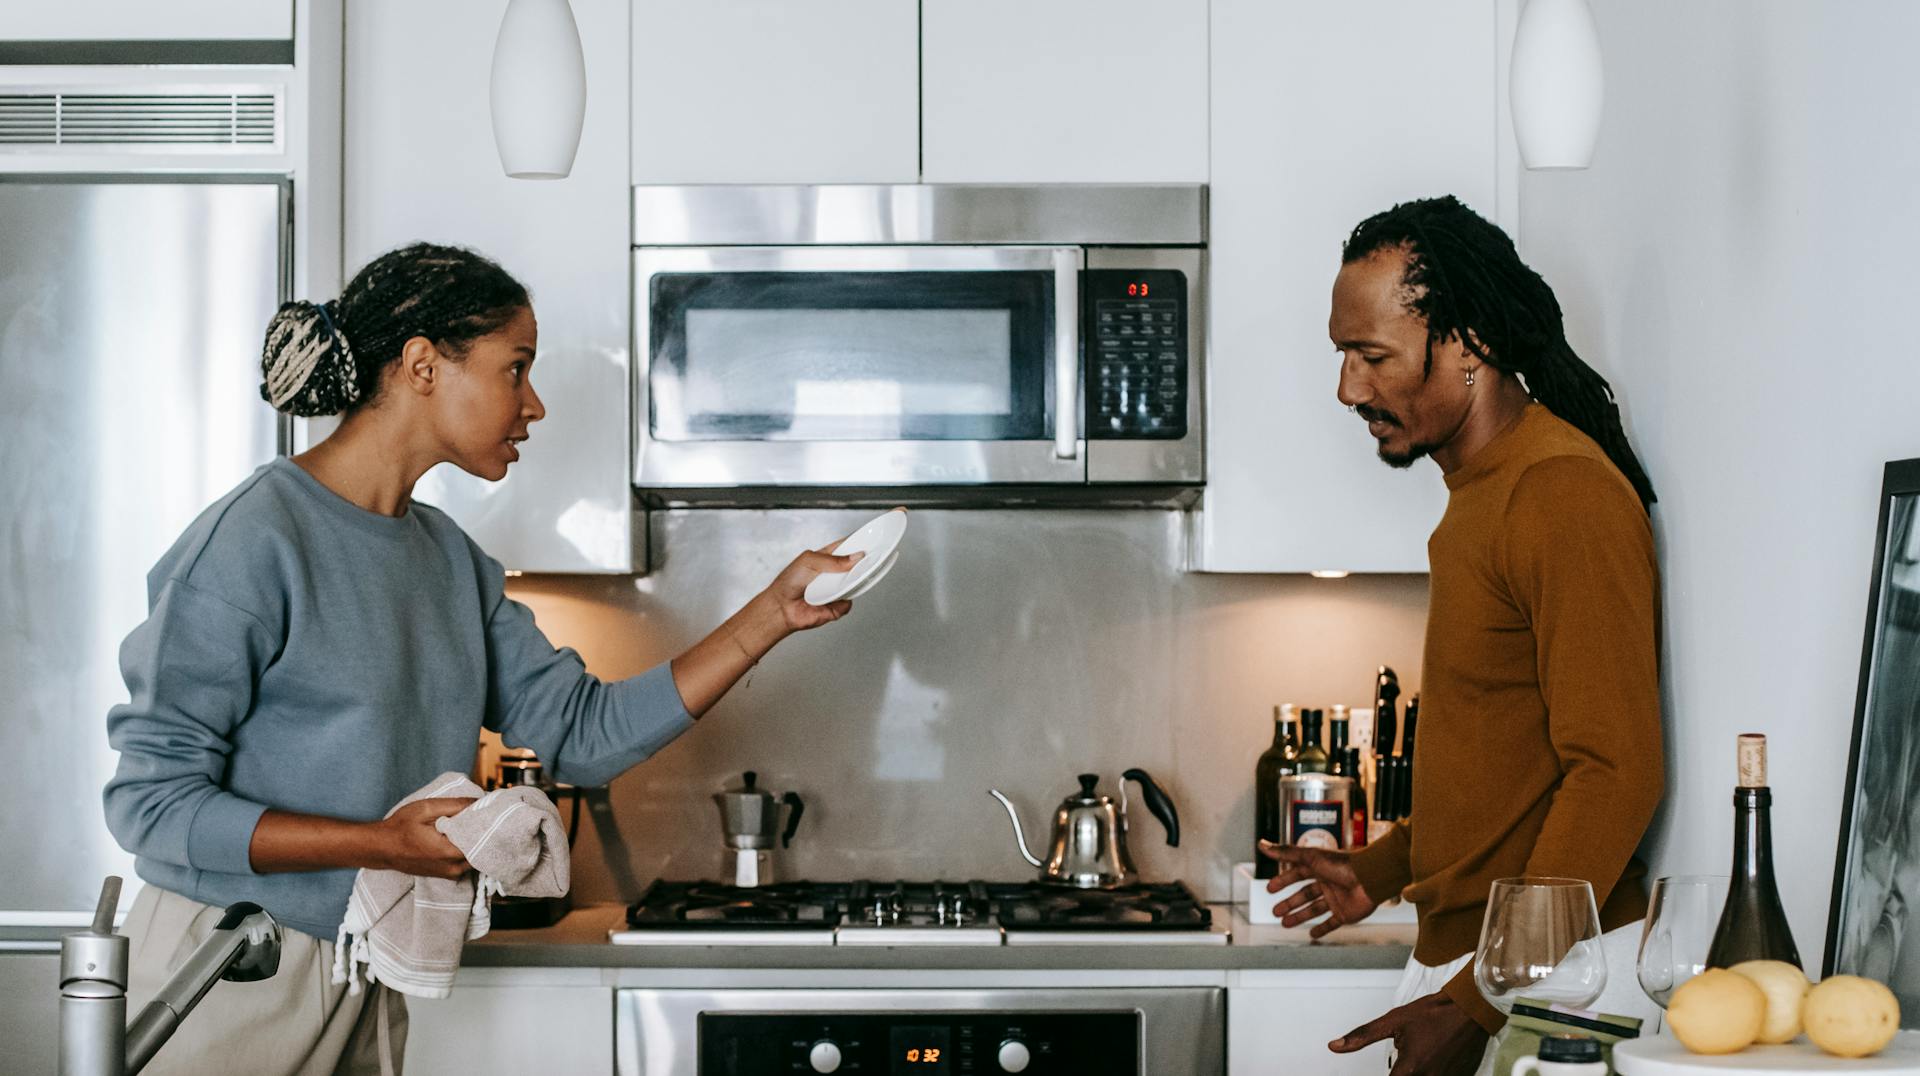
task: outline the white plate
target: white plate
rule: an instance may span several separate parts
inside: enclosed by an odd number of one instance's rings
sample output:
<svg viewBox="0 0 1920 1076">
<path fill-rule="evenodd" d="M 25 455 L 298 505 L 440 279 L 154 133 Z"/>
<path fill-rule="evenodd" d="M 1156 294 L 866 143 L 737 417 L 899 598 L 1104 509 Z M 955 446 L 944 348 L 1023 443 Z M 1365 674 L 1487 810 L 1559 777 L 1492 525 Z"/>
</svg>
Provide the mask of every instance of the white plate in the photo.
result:
<svg viewBox="0 0 1920 1076">
<path fill-rule="evenodd" d="M 823 573 L 808 584 L 803 597 L 810 604 L 818 606 L 849 599 L 866 591 L 890 570 L 897 557 L 897 549 L 906 527 L 907 513 L 902 509 L 895 509 L 882 514 L 861 527 L 829 551 L 837 555 L 866 554 L 849 572 Z"/>
<path fill-rule="evenodd" d="M 867 574 L 863 580 L 843 596 L 843 600 L 850 600 L 861 596 L 874 587 L 892 568 L 899 557 L 898 549 L 887 555 L 878 568 Z"/>
<path fill-rule="evenodd" d="M 1615 1070 L 1624 1076 L 1695 1076 L 1700 1073 L 1715 1076 L 1782 1076 L 1786 1074 L 1853 1073 L 1901 1074 L 1909 1076 L 1920 1072 L 1920 1032 L 1905 1029 L 1880 1053 L 1865 1058 L 1847 1059 L 1826 1055 L 1802 1036 L 1785 1045 L 1753 1046 L 1732 1054 L 1707 1056 L 1691 1054 L 1667 1033 L 1620 1042 L 1613 1049 Z"/>
</svg>

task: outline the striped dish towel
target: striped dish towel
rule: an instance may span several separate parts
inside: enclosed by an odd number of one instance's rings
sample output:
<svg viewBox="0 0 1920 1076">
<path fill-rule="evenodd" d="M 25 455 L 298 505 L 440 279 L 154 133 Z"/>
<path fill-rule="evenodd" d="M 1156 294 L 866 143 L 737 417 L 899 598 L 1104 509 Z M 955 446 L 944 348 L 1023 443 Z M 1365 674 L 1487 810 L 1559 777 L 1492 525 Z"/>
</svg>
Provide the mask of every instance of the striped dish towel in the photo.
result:
<svg viewBox="0 0 1920 1076">
<path fill-rule="evenodd" d="M 568 892 L 570 864 L 565 825 L 551 800 L 539 789 L 517 786 L 485 793 L 464 775 L 448 772 L 401 801 L 395 808 L 419 799 L 443 797 L 473 798 L 474 803 L 455 815 L 439 819 L 435 825 L 465 856 L 474 869 L 456 880 L 412 876 L 393 870 L 361 869 L 356 876 L 346 915 L 337 935 L 331 981 L 348 984 L 350 994 L 360 993 L 362 977 L 415 997 L 442 998 L 449 994 L 465 941 L 484 936 L 490 927 L 490 899 L 495 894 L 551 898 Z"/>
</svg>

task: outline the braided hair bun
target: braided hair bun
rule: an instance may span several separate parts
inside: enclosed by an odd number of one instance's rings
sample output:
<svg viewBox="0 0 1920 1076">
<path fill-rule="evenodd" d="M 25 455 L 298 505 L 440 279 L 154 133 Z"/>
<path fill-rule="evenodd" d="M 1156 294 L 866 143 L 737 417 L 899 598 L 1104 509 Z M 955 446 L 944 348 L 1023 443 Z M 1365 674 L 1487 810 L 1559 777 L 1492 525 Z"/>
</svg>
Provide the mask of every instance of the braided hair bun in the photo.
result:
<svg viewBox="0 0 1920 1076">
<path fill-rule="evenodd" d="M 417 242 L 382 254 L 357 272 L 338 299 L 318 305 L 300 300 L 282 305 L 269 325 L 263 350 L 261 396 L 280 411 L 303 417 L 330 415 L 367 406 L 380 395 L 382 371 L 398 360 L 408 339 L 424 337 L 454 361 L 462 361 L 472 342 L 503 327 L 530 301 L 525 287 L 494 262 L 471 249 Z"/>
<path fill-rule="evenodd" d="M 263 349 L 261 396 L 277 410 L 304 418 L 337 414 L 359 400 L 360 390 L 352 346 L 337 325 L 335 301 L 320 305 L 303 300 L 283 303 L 269 324 Z"/>
</svg>

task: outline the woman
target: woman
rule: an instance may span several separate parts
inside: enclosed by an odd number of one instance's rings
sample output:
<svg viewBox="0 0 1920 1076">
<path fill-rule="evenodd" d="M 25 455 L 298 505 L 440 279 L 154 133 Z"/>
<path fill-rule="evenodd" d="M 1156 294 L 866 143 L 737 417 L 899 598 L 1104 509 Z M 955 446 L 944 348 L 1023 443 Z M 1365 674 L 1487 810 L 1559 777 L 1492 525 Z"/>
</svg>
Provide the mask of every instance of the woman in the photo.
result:
<svg viewBox="0 0 1920 1076">
<path fill-rule="evenodd" d="M 598 681 L 572 650 L 555 650 L 525 607 L 503 595 L 504 571 L 440 511 L 409 499 L 419 476 L 443 461 L 490 481 L 503 478 L 544 409 L 530 382 L 537 327 L 526 290 L 499 266 L 469 250 L 421 244 L 387 253 L 359 271 L 336 302 L 285 304 L 267 327 L 262 395 L 279 410 L 307 417 L 345 412 L 337 432 L 305 453 L 268 463 L 200 516 L 149 573 L 150 616 L 123 644 L 121 662 L 131 699 L 108 714 L 109 737 L 121 760 L 104 794 L 108 825 L 148 884 L 130 910 L 130 1002 L 135 1012 L 233 901 L 255 901 L 288 927 L 279 974 L 263 983 L 220 984 L 147 1072 L 328 1073 L 374 1071 L 404 1053 L 404 1003 L 384 986 L 353 995 L 327 975 L 356 869 L 387 868 L 421 876 L 458 877 L 469 866 L 433 823 L 468 802 L 440 798 L 387 810 L 441 772 L 468 770 L 481 728 L 535 751 L 562 781 L 601 785 L 678 737 L 782 637 L 844 616 L 851 603 L 812 607 L 801 596 L 817 573 L 847 570 L 857 558 L 803 552 L 745 607 L 673 662 L 617 684 Z"/>
</svg>

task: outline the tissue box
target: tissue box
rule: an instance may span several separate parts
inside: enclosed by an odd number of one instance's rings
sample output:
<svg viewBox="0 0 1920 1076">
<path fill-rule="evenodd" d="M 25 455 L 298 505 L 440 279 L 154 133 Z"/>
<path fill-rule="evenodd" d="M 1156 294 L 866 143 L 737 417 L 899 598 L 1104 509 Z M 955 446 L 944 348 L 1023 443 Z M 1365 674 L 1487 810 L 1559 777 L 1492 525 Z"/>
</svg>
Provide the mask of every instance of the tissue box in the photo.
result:
<svg viewBox="0 0 1920 1076">
<path fill-rule="evenodd" d="M 1295 883 L 1277 894 L 1266 893 L 1267 880 L 1254 877 L 1253 863 L 1242 863 L 1235 866 L 1234 890 L 1236 903 L 1245 904 L 1247 917 L 1251 923 L 1262 925 L 1279 925 L 1280 919 L 1272 914 L 1273 906 L 1306 883 Z M 1316 919 L 1289 929 L 1305 936 Z"/>
<path fill-rule="evenodd" d="M 1235 904 L 1245 904 L 1246 916 L 1252 924 L 1278 926 L 1280 919 L 1271 913 L 1274 906 L 1304 883 L 1296 883 L 1275 894 L 1266 893 L 1267 880 L 1254 877 L 1253 863 L 1235 864 L 1233 891 Z M 1417 922 L 1416 910 L 1410 903 L 1396 899 L 1382 904 L 1364 922 L 1368 924 L 1412 924 Z M 1311 927 L 1325 917 L 1321 916 L 1291 928 L 1278 928 L 1285 933 L 1307 936 Z"/>
</svg>

